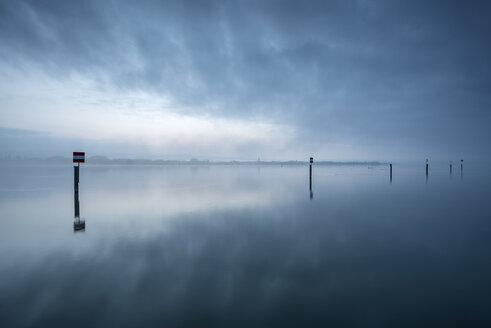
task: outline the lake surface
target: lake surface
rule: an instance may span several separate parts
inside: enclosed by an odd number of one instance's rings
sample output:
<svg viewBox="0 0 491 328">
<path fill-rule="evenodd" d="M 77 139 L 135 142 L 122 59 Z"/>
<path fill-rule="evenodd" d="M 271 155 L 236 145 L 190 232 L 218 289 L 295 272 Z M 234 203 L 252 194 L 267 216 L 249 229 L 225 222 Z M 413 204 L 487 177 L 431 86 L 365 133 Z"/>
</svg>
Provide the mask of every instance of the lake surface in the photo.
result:
<svg viewBox="0 0 491 328">
<path fill-rule="evenodd" d="M 311 193 L 308 166 L 110 166 L 82 165 L 80 170 L 79 201 L 80 220 L 85 220 L 85 230 L 74 232 L 74 191 L 72 166 L 0 166 L 0 327 L 129 327 L 138 325 L 145 327 L 482 327 L 491 325 L 491 172 L 466 163 L 463 178 L 455 164 L 452 178 L 446 165 L 432 166 L 427 181 L 423 165 L 395 165 L 391 183 L 387 166 L 314 166 Z"/>
</svg>

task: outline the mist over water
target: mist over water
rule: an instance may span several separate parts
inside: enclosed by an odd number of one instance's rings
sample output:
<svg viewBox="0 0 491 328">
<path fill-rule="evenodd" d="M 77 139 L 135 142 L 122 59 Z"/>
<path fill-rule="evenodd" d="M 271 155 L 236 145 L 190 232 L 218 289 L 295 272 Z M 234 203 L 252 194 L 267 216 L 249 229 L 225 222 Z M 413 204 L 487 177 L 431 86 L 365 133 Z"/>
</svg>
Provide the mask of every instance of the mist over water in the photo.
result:
<svg viewBox="0 0 491 328">
<path fill-rule="evenodd" d="M 265 327 L 333 326 L 378 327 L 455 326 L 486 326 L 491 324 L 491 260 L 491 206 L 489 202 L 491 171 L 466 163 L 461 177 L 460 164 L 454 161 L 453 176 L 446 164 L 431 165 L 427 180 L 424 165 L 394 165 L 393 178 L 390 182 L 388 166 L 313 166 L 312 190 L 309 189 L 309 166 L 81 166 L 79 193 L 80 217 L 87 223 L 84 231 L 74 233 L 73 166 L 1 166 L 0 174 L 0 327 L 55 326 L 85 327 L 168 326 Z"/>
</svg>

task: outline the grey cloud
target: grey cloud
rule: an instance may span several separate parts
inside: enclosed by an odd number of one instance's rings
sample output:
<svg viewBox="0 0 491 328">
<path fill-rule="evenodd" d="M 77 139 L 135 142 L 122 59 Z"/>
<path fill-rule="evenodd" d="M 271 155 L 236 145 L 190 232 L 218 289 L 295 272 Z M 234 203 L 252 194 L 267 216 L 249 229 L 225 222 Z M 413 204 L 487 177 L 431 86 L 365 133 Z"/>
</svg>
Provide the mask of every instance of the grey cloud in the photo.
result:
<svg viewBox="0 0 491 328">
<path fill-rule="evenodd" d="M 53 75 L 72 71 L 90 74 L 95 80 L 100 76 L 109 76 L 110 82 L 124 89 L 140 89 L 168 95 L 192 112 L 206 111 L 214 115 L 245 118 L 258 117 L 295 126 L 303 137 L 315 130 L 318 140 L 348 140 L 354 144 L 380 143 L 389 136 L 425 148 L 427 140 L 434 140 L 433 149 L 458 147 L 460 152 L 467 148 L 485 147 L 491 139 L 487 127 L 491 122 L 490 112 L 491 72 L 489 65 L 491 25 L 489 15 L 491 5 L 485 1 L 468 3 L 452 1 L 259 1 L 244 2 L 224 1 L 189 1 L 91 2 L 41 1 L 5 2 L 1 2 L 0 53 L 4 62 L 21 66 L 25 61 L 37 63 Z M 459 146 L 447 145 L 448 138 L 460 133 Z"/>
</svg>

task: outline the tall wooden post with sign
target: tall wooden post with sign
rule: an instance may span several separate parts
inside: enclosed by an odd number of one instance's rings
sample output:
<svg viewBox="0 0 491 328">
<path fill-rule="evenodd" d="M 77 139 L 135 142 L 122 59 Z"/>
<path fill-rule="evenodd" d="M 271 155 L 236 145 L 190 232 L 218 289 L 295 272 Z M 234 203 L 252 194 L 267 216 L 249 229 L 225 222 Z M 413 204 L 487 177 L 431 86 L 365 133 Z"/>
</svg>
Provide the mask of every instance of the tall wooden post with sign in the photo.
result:
<svg viewBox="0 0 491 328">
<path fill-rule="evenodd" d="M 310 197 L 311 201 L 313 199 L 312 182 L 312 171 L 313 157 L 310 157 L 309 174 L 309 183 Z"/>
<path fill-rule="evenodd" d="M 79 198 L 79 174 L 80 164 L 85 162 L 85 152 L 73 152 L 73 163 L 78 163 L 74 168 L 74 213 L 75 218 L 74 225 L 74 232 L 81 231 L 85 231 L 85 221 L 81 220 L 80 221 Z"/>
</svg>

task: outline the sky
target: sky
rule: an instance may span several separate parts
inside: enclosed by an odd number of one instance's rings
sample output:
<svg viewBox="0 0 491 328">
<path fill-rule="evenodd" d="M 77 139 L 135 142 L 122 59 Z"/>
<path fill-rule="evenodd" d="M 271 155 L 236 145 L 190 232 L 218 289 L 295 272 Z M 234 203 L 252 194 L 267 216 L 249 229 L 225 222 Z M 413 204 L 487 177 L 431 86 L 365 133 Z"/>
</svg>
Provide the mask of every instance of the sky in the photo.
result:
<svg viewBox="0 0 491 328">
<path fill-rule="evenodd" d="M 85 151 L 88 156 L 99 155 L 117 158 L 240 160 L 306 160 L 310 155 L 320 160 L 359 160 L 402 161 L 428 158 L 442 160 L 458 159 L 491 160 L 491 1 L 416 0 L 234 1 L 18 1 L 0 0 L 0 156 L 71 156 L 71 151 Z"/>
</svg>

